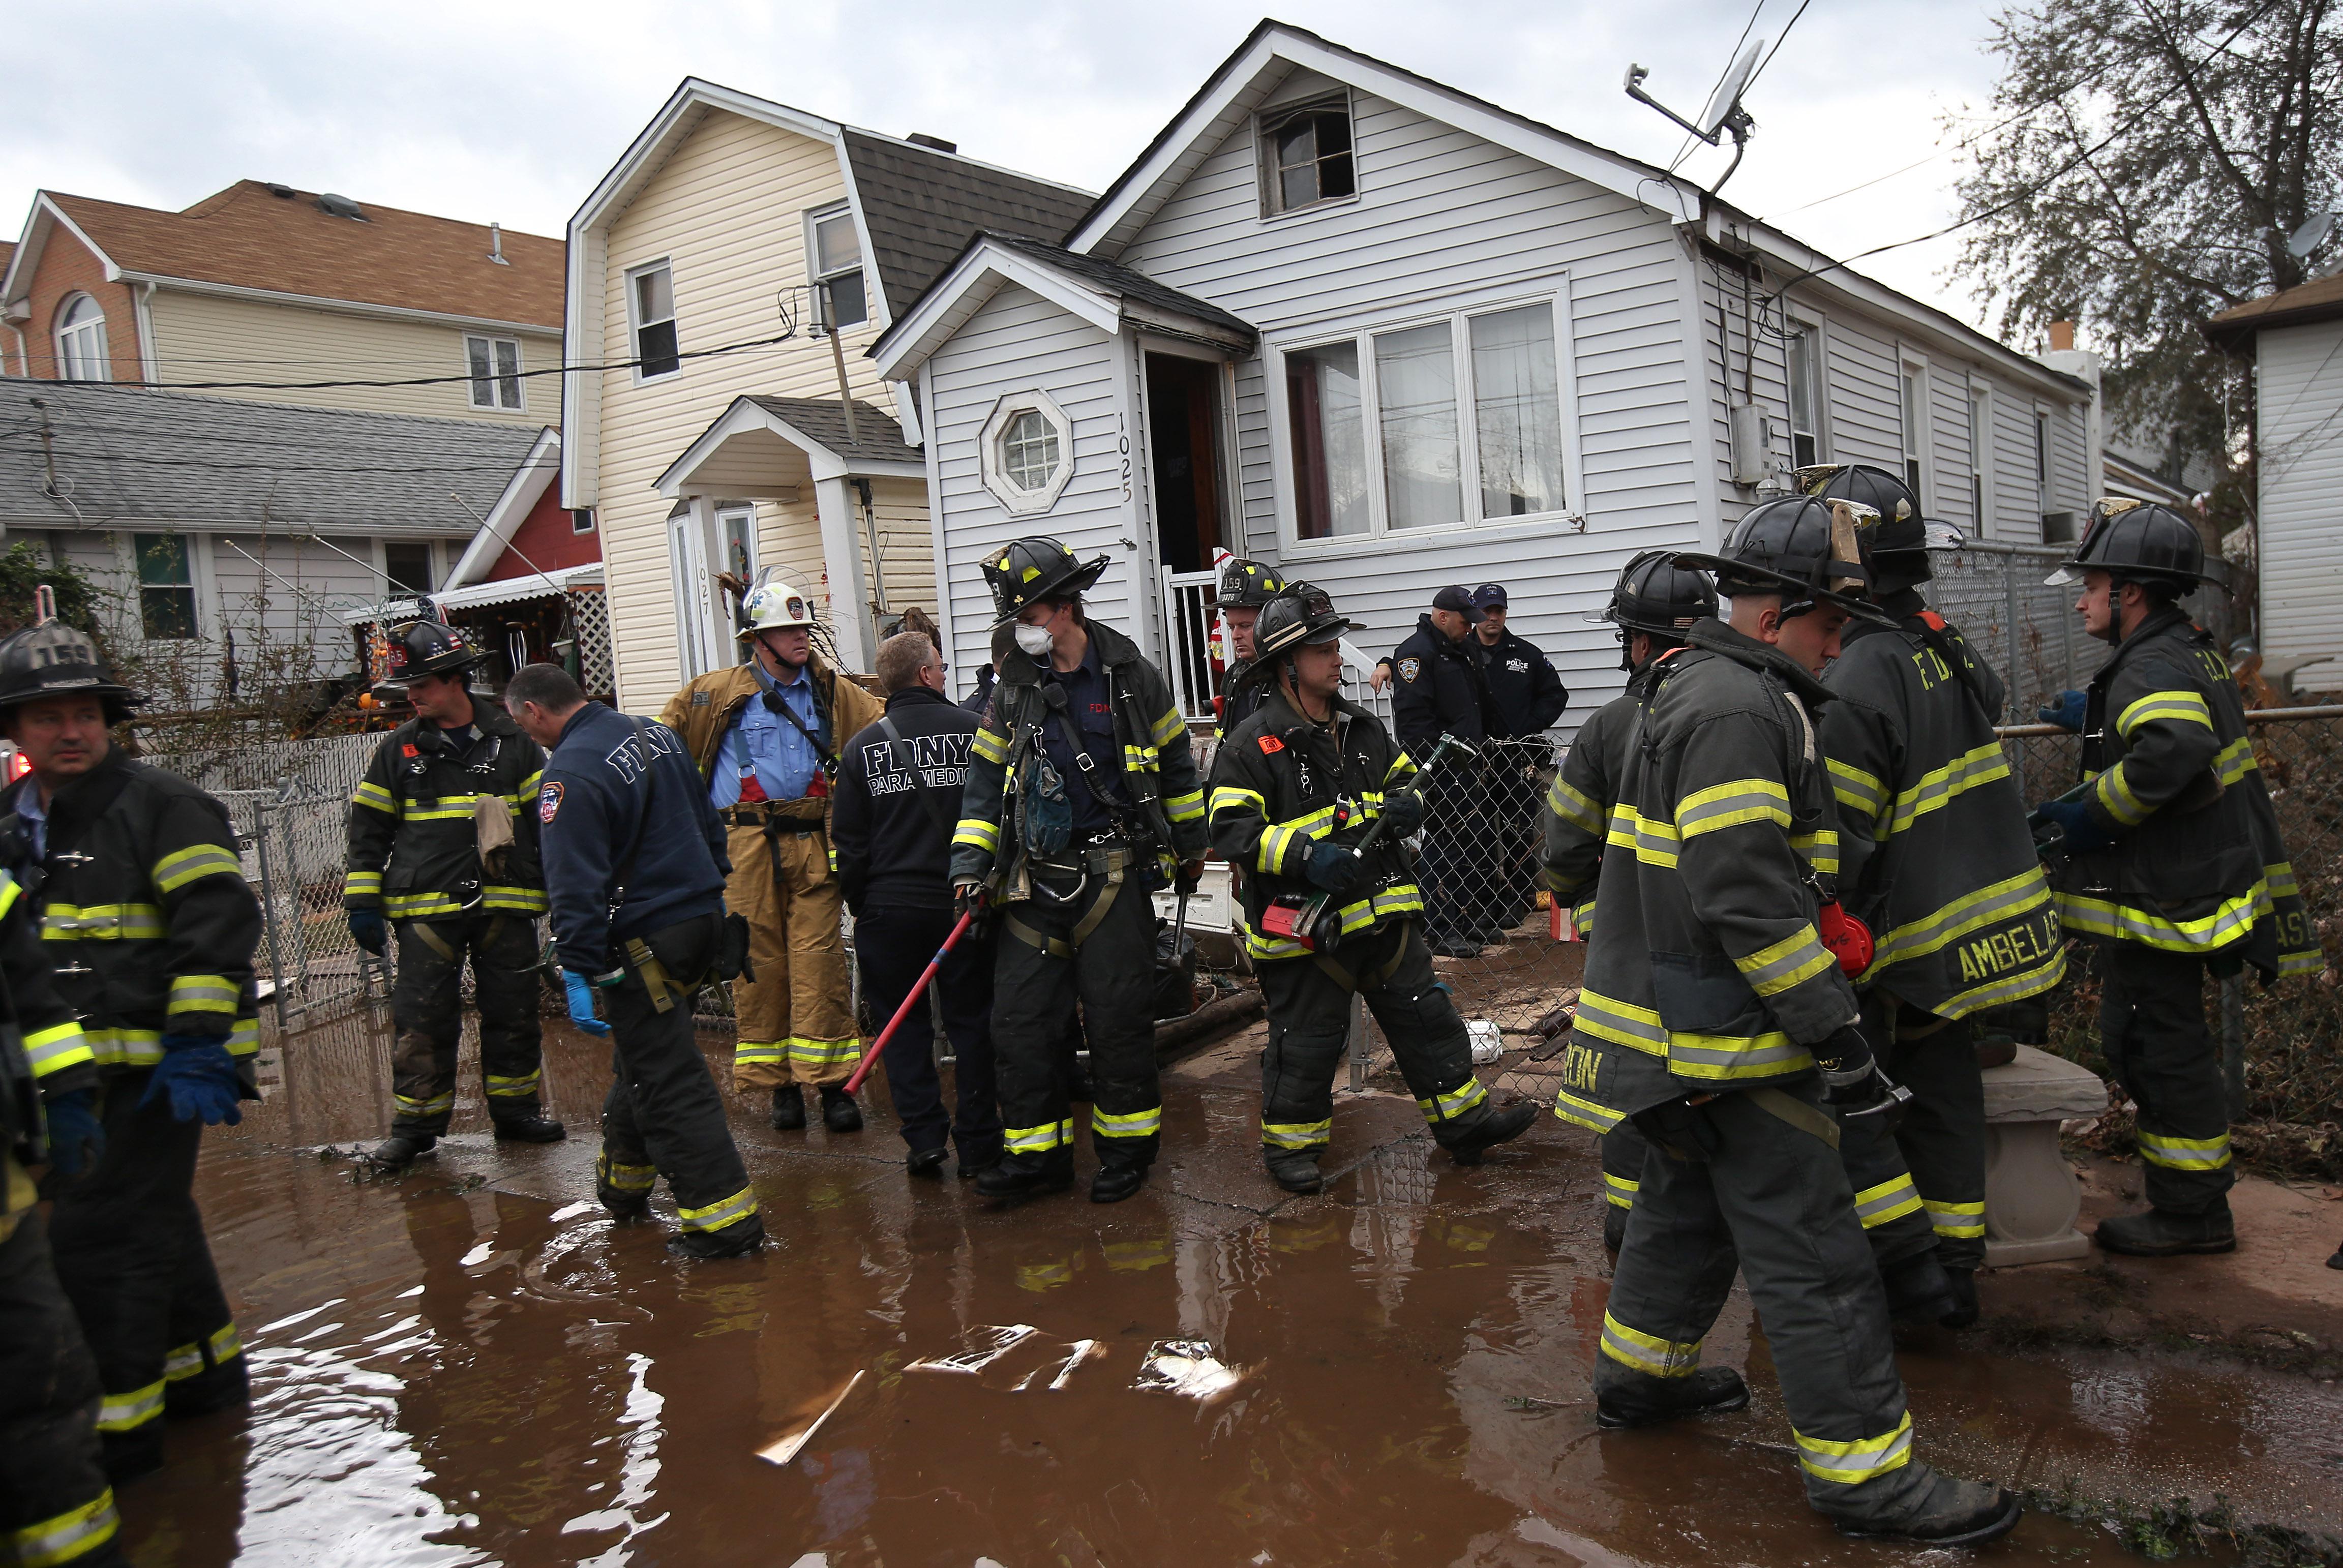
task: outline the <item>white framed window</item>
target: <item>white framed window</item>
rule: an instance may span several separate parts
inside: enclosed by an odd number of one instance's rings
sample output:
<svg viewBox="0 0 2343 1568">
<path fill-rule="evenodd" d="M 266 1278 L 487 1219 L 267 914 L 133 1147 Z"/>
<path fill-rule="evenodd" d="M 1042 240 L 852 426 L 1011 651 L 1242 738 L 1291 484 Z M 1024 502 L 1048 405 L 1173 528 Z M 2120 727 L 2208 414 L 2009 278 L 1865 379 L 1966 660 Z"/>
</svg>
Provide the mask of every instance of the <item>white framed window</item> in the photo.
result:
<svg viewBox="0 0 2343 1568">
<path fill-rule="evenodd" d="M 518 339 L 466 335 L 464 342 L 471 408 L 518 410 L 524 408 L 521 349 Z"/>
<path fill-rule="evenodd" d="M 574 535 L 583 535 L 594 533 L 597 526 L 594 509 L 590 508 L 570 508 L 571 522 Z"/>
<path fill-rule="evenodd" d="M 679 373 L 680 366 L 671 265 L 665 259 L 631 269 L 625 275 L 634 350 L 636 383 L 641 383 Z"/>
<path fill-rule="evenodd" d="M 142 634 L 147 638 L 162 640 L 191 639 L 199 636 L 193 561 L 188 537 L 178 533 L 132 534 L 137 577 Z"/>
<path fill-rule="evenodd" d="M 2034 463 L 2037 498 L 2037 510 L 2046 516 L 2053 510 L 2053 494 L 2050 450 L 2050 418 L 2047 411 L 2037 407 L 2034 414 Z"/>
<path fill-rule="evenodd" d="M 1926 365 L 1904 362 L 1900 379 L 1903 468 L 1906 483 L 1925 516 L 1930 511 L 1926 488 L 1929 467 L 1926 457 L 1931 429 Z"/>
<path fill-rule="evenodd" d="M 105 381 L 110 379 L 105 314 L 96 300 L 86 294 L 76 294 L 68 301 L 59 316 L 55 332 L 57 378 L 72 381 Z"/>
<path fill-rule="evenodd" d="M 1991 515 L 1989 500 L 1992 495 L 1992 417 L 1989 389 L 1983 387 L 1971 387 L 1968 402 L 1968 427 L 1971 480 L 1972 523 L 1980 537 L 1985 537 L 1990 526 Z"/>
<path fill-rule="evenodd" d="M 1279 349 L 1274 373 L 1284 384 L 1277 407 L 1282 478 L 1292 499 L 1289 543 L 1304 548 L 1317 542 L 1566 516 L 1574 480 L 1559 345 L 1565 337 L 1559 295 L 1369 328 Z"/>
<path fill-rule="evenodd" d="M 1266 111 L 1260 116 L 1258 142 L 1264 216 L 1274 216 L 1356 196 L 1357 187 L 1352 112 L 1346 93 Z"/>
<path fill-rule="evenodd" d="M 818 315 L 822 325 L 842 328 L 864 324 L 870 317 L 868 291 L 860 246 L 850 208 L 843 204 L 807 213 L 805 222 L 809 276 L 814 286 Z"/>
<path fill-rule="evenodd" d="M 1795 326 L 1785 341 L 1786 400 L 1793 468 L 1805 467 L 1824 461 L 1821 417 L 1824 387 L 1820 331 L 1813 326 Z"/>
<path fill-rule="evenodd" d="M 413 595 L 426 595 L 434 591 L 437 581 L 431 543 L 427 540 L 386 541 L 382 548 L 384 575 L 397 590 Z"/>
<path fill-rule="evenodd" d="M 1011 515 L 1022 515 L 1049 510 L 1063 492 L 1072 475 L 1074 451 L 1071 419 L 1049 394 L 1036 389 L 1005 395 L 995 406 L 980 437 L 980 472 L 985 486 Z"/>
</svg>

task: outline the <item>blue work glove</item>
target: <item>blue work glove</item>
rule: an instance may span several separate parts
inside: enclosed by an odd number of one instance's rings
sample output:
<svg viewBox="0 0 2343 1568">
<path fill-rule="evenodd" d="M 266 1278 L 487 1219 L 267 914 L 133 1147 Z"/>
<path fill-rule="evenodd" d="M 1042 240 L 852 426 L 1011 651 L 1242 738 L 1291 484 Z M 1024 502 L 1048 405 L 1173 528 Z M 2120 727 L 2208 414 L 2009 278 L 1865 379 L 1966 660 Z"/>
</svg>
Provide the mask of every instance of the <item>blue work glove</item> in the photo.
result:
<svg viewBox="0 0 2343 1568">
<path fill-rule="evenodd" d="M 564 971 L 564 976 L 569 1018 L 574 1025 L 588 1034 L 601 1037 L 610 1034 L 610 1026 L 596 1018 L 591 987 L 586 977 L 575 971 Z"/>
<path fill-rule="evenodd" d="M 2068 689 L 2061 692 L 2054 701 L 2037 710 L 2037 720 L 2079 733 L 2085 728 L 2087 705 L 2087 694 L 2079 690 Z"/>
<path fill-rule="evenodd" d="M 106 1139 L 96 1109 L 96 1090 L 83 1088 L 45 1096 L 45 1110 L 51 1163 L 64 1177 L 77 1177 L 96 1164 L 103 1153 Z"/>
<path fill-rule="evenodd" d="M 233 1060 L 221 1040 L 208 1037 L 166 1034 L 161 1040 L 165 1054 L 139 1103 L 143 1109 L 167 1092 L 173 1115 L 182 1122 L 200 1119 L 207 1125 L 240 1123 L 240 1085 Z"/>
<path fill-rule="evenodd" d="M 353 940 L 360 949 L 377 957 L 385 956 L 387 950 L 388 932 L 385 918 L 379 910 L 375 908 L 358 908 L 347 910 L 347 922 Z"/>
<path fill-rule="evenodd" d="M 1355 890 L 1366 877 L 1366 868 L 1363 860 L 1349 850 L 1322 840 L 1312 843 L 1309 849 L 1304 869 L 1306 877 L 1313 885 L 1337 897 L 1344 896 Z"/>
<path fill-rule="evenodd" d="M 2110 848 L 2116 840 L 2090 813 L 2084 802 L 2053 799 L 2036 808 L 2041 817 L 2058 825 L 2064 835 L 2066 850 L 2070 853 L 2087 854 Z"/>
<path fill-rule="evenodd" d="M 1426 807 L 1422 795 L 1414 789 L 1402 789 L 1390 792 L 1384 799 L 1382 814 L 1389 823 L 1388 833 L 1401 837 L 1412 836 L 1422 828 L 1425 818 Z"/>
</svg>

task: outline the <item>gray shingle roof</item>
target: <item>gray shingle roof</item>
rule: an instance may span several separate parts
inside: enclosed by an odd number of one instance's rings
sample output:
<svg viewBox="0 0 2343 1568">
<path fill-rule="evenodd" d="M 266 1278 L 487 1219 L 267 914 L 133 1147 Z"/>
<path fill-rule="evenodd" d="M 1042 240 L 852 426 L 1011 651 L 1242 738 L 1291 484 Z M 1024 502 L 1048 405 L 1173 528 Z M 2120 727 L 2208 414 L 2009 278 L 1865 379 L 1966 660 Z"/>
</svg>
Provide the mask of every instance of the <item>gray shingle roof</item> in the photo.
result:
<svg viewBox="0 0 2343 1568">
<path fill-rule="evenodd" d="M 540 433 L 537 427 L 296 407 L 95 384 L 0 378 L 0 520 L 15 527 L 64 528 L 146 524 L 195 528 L 324 528 L 470 536 L 498 498 Z M 43 489 L 52 457 L 62 500 Z"/>
<path fill-rule="evenodd" d="M 861 440 L 849 441 L 844 412 L 838 399 L 803 398 L 752 395 L 749 399 L 843 458 L 923 464 L 923 452 L 905 443 L 898 420 L 863 399 L 854 400 L 856 428 Z"/>
<path fill-rule="evenodd" d="M 1217 305 L 1169 286 L 1127 266 L 1092 256 L 1071 252 L 1058 245 L 1005 233 L 989 232 L 983 236 L 1031 256 L 1120 297 L 1125 297 L 1241 333 L 1250 340 L 1257 336 L 1254 327 Z"/>
<path fill-rule="evenodd" d="M 1065 235 L 1093 203 L 1090 195 L 1065 186 L 973 163 L 968 159 L 879 137 L 848 127 L 842 133 L 890 314 L 900 317 L 959 254 L 974 233 L 988 229 L 1054 240 Z"/>
</svg>

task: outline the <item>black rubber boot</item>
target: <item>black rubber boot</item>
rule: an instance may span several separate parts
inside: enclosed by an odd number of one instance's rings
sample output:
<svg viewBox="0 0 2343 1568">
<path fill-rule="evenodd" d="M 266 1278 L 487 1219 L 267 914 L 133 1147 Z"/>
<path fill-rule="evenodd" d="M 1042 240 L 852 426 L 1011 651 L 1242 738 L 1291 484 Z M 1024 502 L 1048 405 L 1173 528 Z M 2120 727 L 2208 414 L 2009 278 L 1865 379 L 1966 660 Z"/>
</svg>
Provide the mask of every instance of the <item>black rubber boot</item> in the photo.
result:
<svg viewBox="0 0 2343 1568">
<path fill-rule="evenodd" d="M 960 1149 L 957 1173 L 961 1180 L 971 1179 L 998 1164 L 1003 1157 L 1003 1152 L 997 1141 L 988 1147 L 981 1147 L 973 1151 L 963 1147 Z"/>
<path fill-rule="evenodd" d="M 1114 1163 L 1102 1165 L 1094 1174 L 1090 1189 L 1090 1198 L 1092 1202 L 1102 1204 L 1119 1202 L 1135 1195 L 1145 1185 L 1149 1171 L 1148 1165 Z"/>
<path fill-rule="evenodd" d="M 940 1145 L 935 1148 L 912 1151 L 907 1156 L 906 1168 L 910 1174 L 928 1180 L 940 1181 L 949 1151 Z"/>
<path fill-rule="evenodd" d="M 2124 1255 L 2155 1257 L 2205 1253 L 2227 1253 L 2236 1251 L 2235 1225 L 2225 1200 L 2200 1215 L 2181 1215 L 2156 1208 L 2136 1214 L 2111 1217 L 2099 1222 L 2094 1237 L 2101 1250 Z"/>
<path fill-rule="evenodd" d="M 1907 1494 L 1911 1501 L 1889 1514 L 1875 1518 L 1832 1517 L 1838 1533 L 1855 1538 L 1906 1540 L 1931 1546 L 1950 1547 L 1981 1544 L 2009 1532 L 2022 1514 L 2022 1504 L 2016 1494 L 1994 1483 L 1964 1481 L 1928 1470 L 1925 1481 Z M 1914 1468 L 1926 1470 L 1915 1460 Z"/>
<path fill-rule="evenodd" d="M 1741 1374 L 1728 1367 L 1700 1368 L 1682 1378 L 1637 1377 L 1633 1387 L 1638 1397 L 1629 1398 L 1627 1389 L 1605 1389 L 1597 1393 L 1597 1426 L 1612 1430 L 1653 1425 L 1689 1416 L 1732 1412 L 1746 1408 L 1751 1397 Z"/>
<path fill-rule="evenodd" d="M 709 1261 L 745 1256 L 759 1250 L 767 1239 L 760 1217 L 753 1215 L 714 1231 L 682 1231 L 669 1240 L 666 1247 L 672 1254 L 696 1261 Z"/>
<path fill-rule="evenodd" d="M 1947 1275 L 1933 1249 L 1881 1267 L 1880 1272 L 1891 1317 L 1900 1322 L 1936 1323 L 1958 1310 L 1959 1304 Z"/>
<path fill-rule="evenodd" d="M 1606 1201 L 1604 1226 L 1604 1245 L 1614 1258 L 1623 1245 L 1630 1210 Z"/>
<path fill-rule="evenodd" d="M 778 1086 L 772 1090 L 769 1125 L 777 1131 L 801 1131 L 806 1127 L 806 1113 L 801 1090 L 796 1084 Z"/>
<path fill-rule="evenodd" d="M 379 1173 L 390 1174 L 405 1171 L 417 1157 L 433 1152 L 437 1142 L 437 1135 L 395 1128 L 389 1137 L 358 1158 Z"/>
<path fill-rule="evenodd" d="M 1060 1149 L 1040 1155 L 1010 1154 L 976 1175 L 975 1189 L 980 1195 L 990 1198 L 1012 1198 L 1065 1190 L 1075 1181 L 1071 1150 Z"/>
<path fill-rule="evenodd" d="M 1948 1269 L 1945 1271 L 1955 1309 L 1938 1318 L 1939 1325 L 1950 1329 L 1966 1329 L 1977 1322 L 1980 1312 L 1976 1292 L 1975 1270 L 1966 1269 Z"/>
<path fill-rule="evenodd" d="M 840 1086 L 822 1085 L 819 1090 L 823 1124 L 832 1133 L 849 1133 L 861 1131 L 865 1122 L 855 1099 Z"/>
<path fill-rule="evenodd" d="M 528 1117 L 498 1120 L 493 1122 L 495 1139 L 499 1141 L 517 1141 L 541 1144 L 563 1141 L 567 1137 L 563 1123 L 540 1115 L 532 1115 Z"/>
<path fill-rule="evenodd" d="M 1303 1195 L 1317 1193 L 1322 1189 L 1323 1178 L 1319 1162 L 1319 1151 L 1285 1153 L 1267 1158 L 1264 1162 L 1268 1175 L 1286 1192 Z"/>
<path fill-rule="evenodd" d="M 1489 1113 L 1445 1148 L 1457 1166 L 1476 1166 L 1489 1148 L 1519 1136 L 1535 1121 L 1537 1108 L 1526 1101 L 1518 1101 L 1501 1107 L 1493 1107 Z"/>
</svg>

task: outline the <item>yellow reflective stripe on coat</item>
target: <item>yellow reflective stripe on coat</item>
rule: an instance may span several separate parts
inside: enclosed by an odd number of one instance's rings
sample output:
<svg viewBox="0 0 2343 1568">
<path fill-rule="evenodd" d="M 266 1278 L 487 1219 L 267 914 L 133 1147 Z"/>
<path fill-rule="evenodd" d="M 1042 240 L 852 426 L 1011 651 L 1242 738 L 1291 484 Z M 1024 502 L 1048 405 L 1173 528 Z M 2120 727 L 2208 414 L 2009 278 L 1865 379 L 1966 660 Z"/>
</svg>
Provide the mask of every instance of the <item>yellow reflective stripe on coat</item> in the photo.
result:
<svg viewBox="0 0 2343 1568">
<path fill-rule="evenodd" d="M 1273 1123 L 1264 1121 L 1261 1127 L 1262 1143 L 1270 1147 L 1290 1150 L 1299 1150 L 1326 1146 L 1331 1141 L 1331 1119 L 1305 1123 Z"/>
<path fill-rule="evenodd" d="M 1624 1118 L 1621 1112 L 1564 1090 L 1558 1091 L 1553 1113 L 1559 1119 L 1601 1134 L 1613 1131 Z"/>
<path fill-rule="evenodd" d="M 679 1207 L 678 1219 L 681 1228 L 688 1231 L 715 1231 L 754 1215 L 758 1211 L 758 1202 L 752 1187 L 744 1189 L 715 1203 L 697 1208 Z"/>
<path fill-rule="evenodd" d="M 108 1486 L 95 1499 L 62 1513 L 9 1531 L 4 1538 L 7 1549 L 0 1557 L 20 1568 L 57 1568 L 86 1556 L 112 1540 L 118 1532 L 119 1522 L 112 1490 Z"/>
<path fill-rule="evenodd" d="M 101 1066 L 116 1065 L 150 1066 L 163 1060 L 160 1031 L 126 1029 L 85 1029 L 84 1037 L 96 1062 Z"/>
<path fill-rule="evenodd" d="M 2117 718 L 2116 727 L 2118 735 L 2127 741 L 2139 726 L 2160 719 L 2198 723 L 2210 729 L 2216 727 L 2204 696 L 2194 690 L 2177 689 L 2149 693 L 2128 705 Z"/>
<path fill-rule="evenodd" d="M 1612 999 L 1582 989 L 1574 1017 L 1574 1029 L 1582 1032 L 1656 1056 L 1666 1056 L 1668 1037 L 1656 1010 Z"/>
<path fill-rule="evenodd" d="M 997 850 L 999 840 L 999 828 L 993 821 L 980 818 L 962 818 L 958 820 L 952 842 L 956 846 L 969 846 L 990 853 Z"/>
<path fill-rule="evenodd" d="M 1463 1083 L 1450 1091 L 1439 1092 L 1431 1097 L 1418 1097 L 1416 1103 L 1427 1121 L 1436 1121 L 1453 1120 L 1486 1101 L 1486 1087 L 1476 1078 L 1468 1078 Z"/>
<path fill-rule="evenodd" d="M 1759 997 L 1771 997 L 1795 988 L 1834 966 L 1836 960 L 1821 943 L 1814 927 L 1809 923 L 1789 936 L 1748 956 L 1735 955 L 1734 963 Z"/>
<path fill-rule="evenodd" d="M 231 1057 L 251 1055 L 257 1051 L 259 1024 L 256 1017 L 248 1017 L 236 1020 L 226 1041 L 226 1048 Z"/>
<path fill-rule="evenodd" d="M 2140 1157 L 2147 1162 L 2178 1171 L 2209 1171 L 2223 1168 L 2231 1161 L 2229 1137 L 2226 1131 L 2211 1139 L 2193 1140 L 2150 1132 L 2143 1129 L 2135 1131 Z"/>
<path fill-rule="evenodd" d="M 546 890 L 509 885 L 488 884 L 482 889 L 481 905 L 484 909 L 533 914 L 544 914 L 549 906 Z"/>
<path fill-rule="evenodd" d="M 79 1022 L 71 1020 L 28 1033 L 23 1037 L 23 1044 L 29 1058 L 33 1074 L 36 1078 L 94 1060 L 94 1053 Z"/>
<path fill-rule="evenodd" d="M 1546 805 L 1555 816 L 1589 834 L 1598 835 L 1603 832 L 1604 812 L 1600 805 L 1557 774 L 1548 794 Z"/>
<path fill-rule="evenodd" d="M 1625 1210 L 1631 1210 L 1640 1191 L 1640 1181 L 1607 1171 L 1604 1173 L 1606 1191 L 1606 1201 L 1610 1205 Z"/>
<path fill-rule="evenodd" d="M 1677 863 L 1680 840 L 1676 828 L 1667 822 L 1644 819 L 1634 807 L 1622 801 L 1613 807 L 1606 842 L 1633 849 L 1640 862 L 1673 869 Z"/>
<path fill-rule="evenodd" d="M 1835 798 L 1842 804 L 1869 819 L 1877 817 L 1886 798 L 1885 787 L 1880 779 L 1867 771 L 1835 758 L 1825 759 Z"/>
<path fill-rule="evenodd" d="M 2008 761 L 1997 743 L 1988 743 L 1974 749 L 1926 774 L 1910 788 L 1897 794 L 1889 820 L 1880 828 L 1876 836 L 1883 838 L 1908 830 L 1918 818 L 1945 806 L 1970 789 L 2009 778 Z"/>
<path fill-rule="evenodd" d="M 345 875 L 344 896 L 378 897 L 382 890 L 383 873 L 379 870 L 350 870 Z"/>
<path fill-rule="evenodd" d="M 1812 1067 L 1811 1054 L 1781 1031 L 1767 1031 L 1752 1037 L 1672 1031 L 1667 1035 L 1669 1070 L 1677 1076 L 1717 1081 L 1774 1077 Z"/>
<path fill-rule="evenodd" d="M 1136 745 L 1125 745 L 1122 749 L 1123 766 L 1126 772 L 1157 771 L 1159 765 L 1159 752 L 1154 747 Z"/>
<path fill-rule="evenodd" d="M 438 915 L 451 915 L 465 913 L 468 906 L 444 891 L 409 894 L 387 894 L 384 900 L 385 913 L 393 920 L 423 918 Z"/>
<path fill-rule="evenodd" d="M 1886 1181 L 1855 1193 L 1855 1213 L 1865 1230 L 1871 1229 L 1917 1211 L 1922 1208 L 1922 1201 L 1908 1173 L 1902 1173 Z"/>
<path fill-rule="evenodd" d="M 538 1091 L 541 1075 L 540 1070 L 534 1070 L 524 1075 L 485 1075 L 486 1092 L 490 1097 L 512 1098 L 535 1096 Z"/>
<path fill-rule="evenodd" d="M 2125 826 L 2134 826 L 2147 819 L 2151 809 L 2138 799 L 2128 784 L 2126 763 L 2120 761 L 2097 776 L 2091 792 L 2103 809 L 2118 823 Z"/>
<path fill-rule="evenodd" d="M 1923 1203 L 1936 1233 L 1944 1238 L 1972 1239 L 1984 1237 L 1986 1230 L 1984 1220 L 1985 1206 L 1982 1201 L 1968 1202 L 1933 1200 L 1923 1197 Z"/>
<path fill-rule="evenodd" d="M 1875 971 L 1892 963 L 1932 953 L 1977 929 L 2017 916 L 2051 900 L 2052 894 L 2037 864 L 2012 876 L 1964 895 L 1922 919 L 1892 929 L 1878 940 L 1873 968 Z"/>
<path fill-rule="evenodd" d="M 1010 1153 L 1043 1153 L 1071 1144 L 1074 1122 L 1070 1119 L 1031 1127 L 1004 1129 L 1004 1146 Z"/>
<path fill-rule="evenodd" d="M 169 986 L 166 1008 L 169 1012 L 235 1012 L 239 995 L 237 988 L 223 975 L 186 974 L 174 977 Z"/>
<path fill-rule="evenodd" d="M 1165 797 L 1163 803 L 1167 817 L 1172 823 L 1201 820 L 1205 815 L 1205 793 L 1201 788 L 1191 792 Z"/>
<path fill-rule="evenodd" d="M 1792 1429 L 1801 1465 L 1808 1473 L 1825 1480 L 1853 1485 L 1872 1480 L 1903 1466 L 1911 1457 L 1912 1432 L 1908 1411 L 1891 1432 L 1877 1437 L 1842 1442 L 1814 1438 Z"/>
<path fill-rule="evenodd" d="M 156 940 L 167 934 L 161 907 L 140 903 L 78 907 L 53 902 L 45 907 L 42 922 L 42 936 L 45 940 Z"/>
<path fill-rule="evenodd" d="M 1662 1378 L 1687 1377 L 1698 1368 L 1703 1342 L 1674 1342 L 1628 1327 L 1605 1311 L 1600 1346 L 1603 1353 L 1637 1372 Z"/>
<path fill-rule="evenodd" d="M 1685 839 L 1749 822 L 1768 821 L 1786 829 L 1791 823 L 1786 788 L 1772 779 L 1752 778 L 1707 787 L 1684 797 L 1676 805 L 1673 821 L 1677 833 Z"/>
<path fill-rule="evenodd" d="M 151 878 L 158 890 L 167 894 L 205 876 L 219 874 L 234 875 L 242 880 L 241 862 L 235 852 L 219 845 L 207 843 L 192 846 L 161 857 L 151 869 Z"/>
<path fill-rule="evenodd" d="M 2259 769 L 2249 737 L 2241 737 L 2223 748 L 2215 758 L 2213 767 L 2224 787 L 2237 784 L 2247 773 Z"/>
<path fill-rule="evenodd" d="M 1185 724 L 1175 708 L 1167 711 L 1153 722 L 1151 738 L 1154 745 L 1159 748 L 1168 745 L 1172 739 L 1185 733 Z"/>
<path fill-rule="evenodd" d="M 2197 953 L 2220 947 L 2247 935 L 2258 920 L 2274 912 L 2266 881 L 2258 879 L 2248 891 L 2224 902 L 2210 914 L 2183 921 L 2107 900 L 2065 892 L 2054 894 L 2063 926 L 2071 933 L 2135 940 L 2166 950 Z"/>
<path fill-rule="evenodd" d="M 1307 956 L 1312 950 L 1297 941 L 1285 938 L 1265 936 L 1246 924 L 1243 928 L 1245 951 L 1250 958 L 1262 960 L 1276 960 Z"/>
<path fill-rule="evenodd" d="M 1260 792 L 1237 786 L 1216 786 L 1211 790 L 1209 811 L 1216 818 L 1224 810 L 1250 809 L 1258 813 L 1265 814 L 1266 799 Z"/>
<path fill-rule="evenodd" d="M 109 1393 L 103 1398 L 96 1424 L 99 1431 L 112 1432 L 128 1432 L 161 1416 L 166 1382 L 159 1378 L 149 1385 L 120 1394 Z"/>
<path fill-rule="evenodd" d="M 979 759 L 990 764 L 998 764 L 1005 760 L 1010 739 L 1005 734 L 982 727 L 977 733 L 971 744 L 971 751 Z"/>
<path fill-rule="evenodd" d="M 1092 1122 L 1094 1135 L 1111 1138 L 1137 1138 L 1158 1135 L 1161 1128 L 1162 1112 L 1161 1105 L 1136 1112 L 1118 1114 L 1105 1112 L 1093 1105 Z"/>
<path fill-rule="evenodd" d="M 1805 860 L 1809 868 L 1817 874 L 1836 875 L 1840 868 L 1839 836 L 1835 829 L 1820 829 L 1811 833 L 1792 835 L 1789 841 L 1794 851 Z"/>
<path fill-rule="evenodd" d="M 395 815 L 397 809 L 397 802 L 387 788 L 370 781 L 364 781 L 357 786 L 352 797 L 352 804 Z"/>
</svg>

